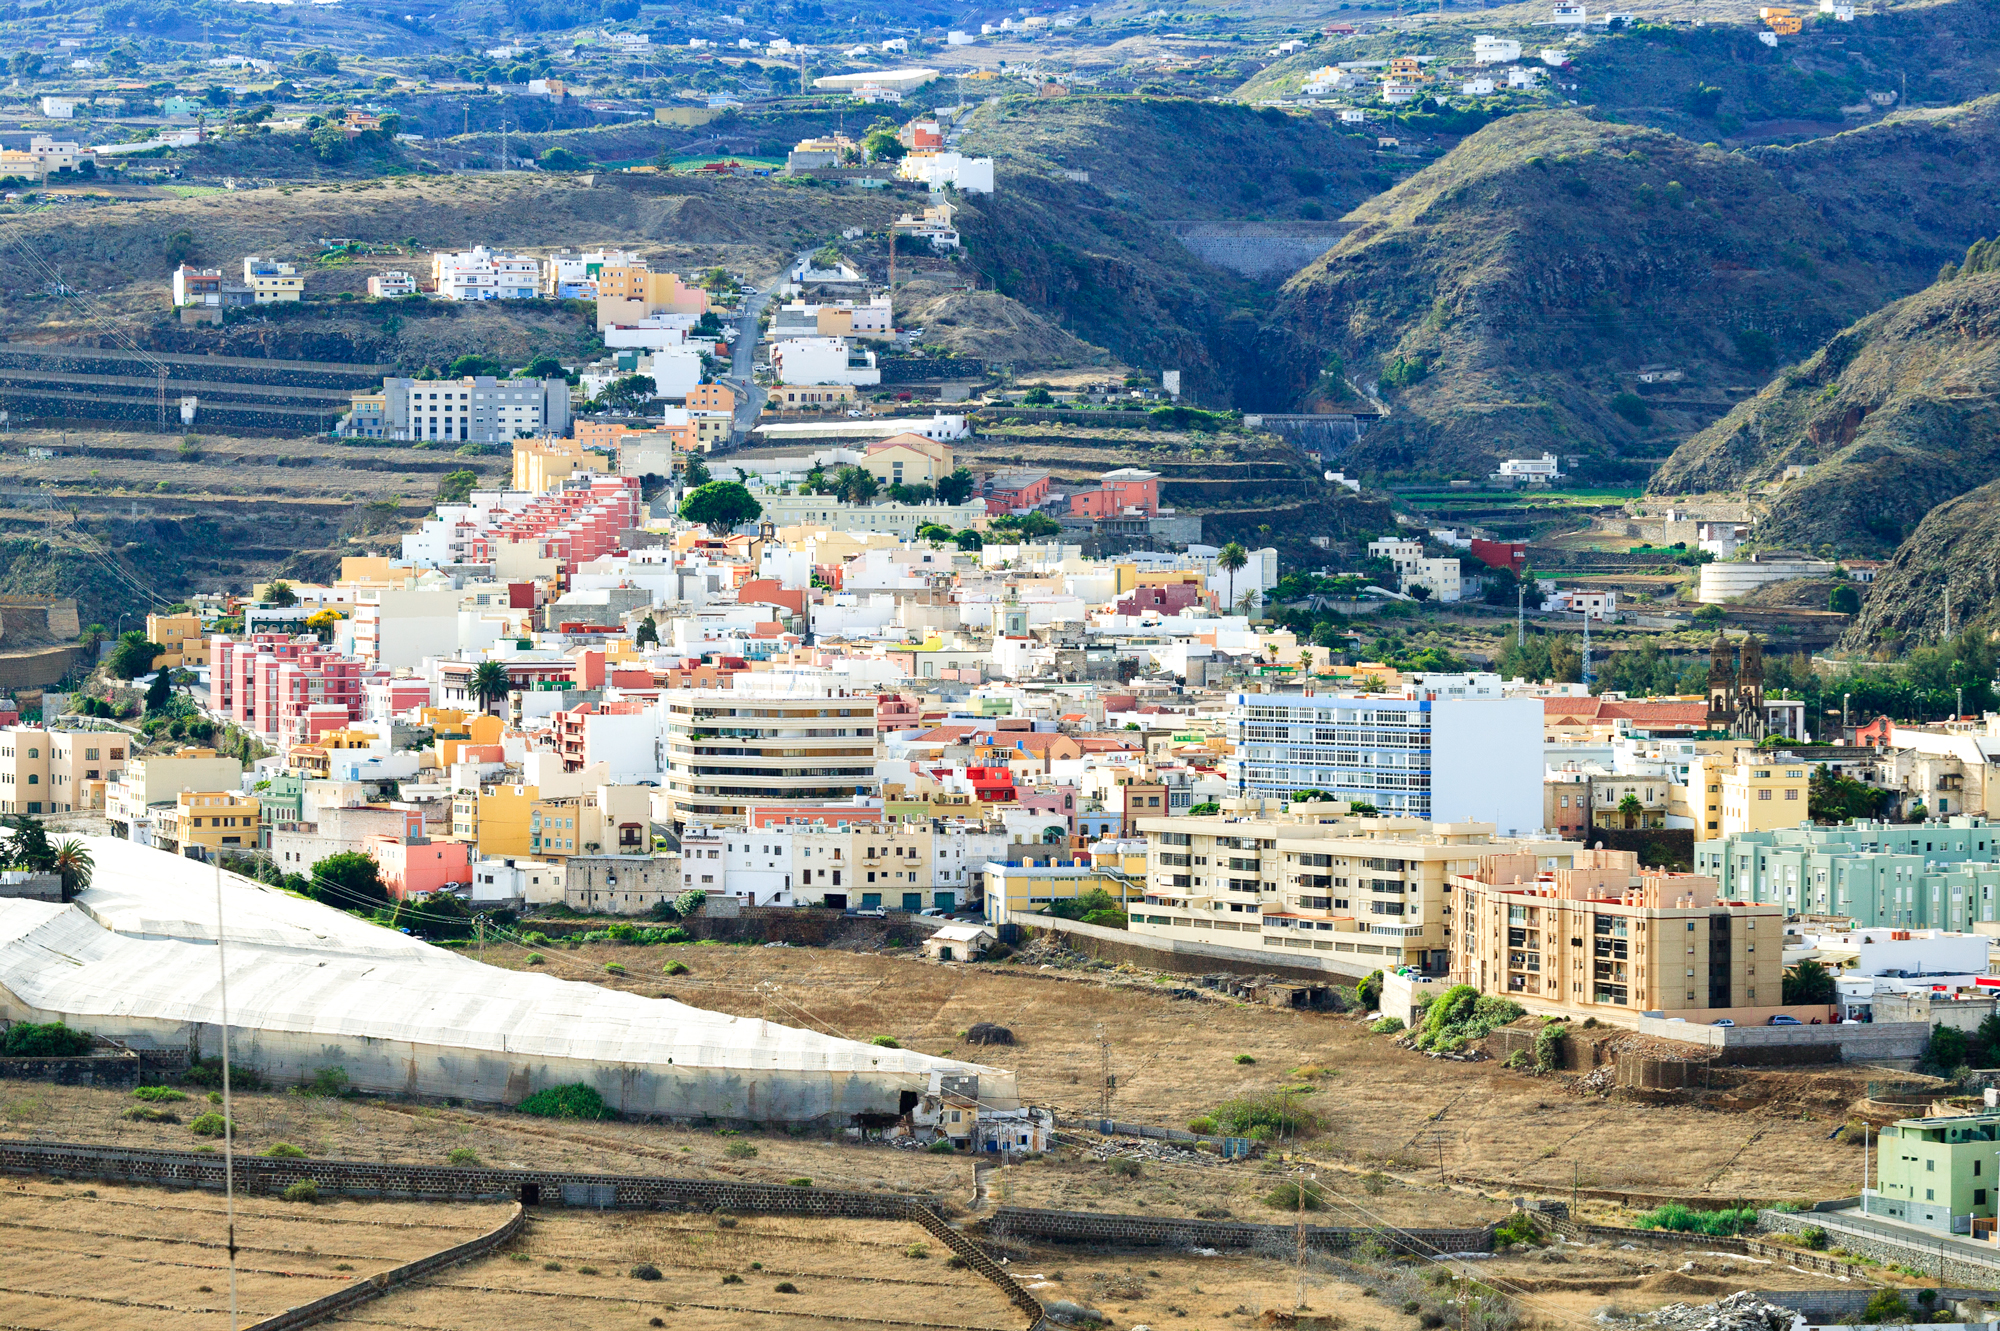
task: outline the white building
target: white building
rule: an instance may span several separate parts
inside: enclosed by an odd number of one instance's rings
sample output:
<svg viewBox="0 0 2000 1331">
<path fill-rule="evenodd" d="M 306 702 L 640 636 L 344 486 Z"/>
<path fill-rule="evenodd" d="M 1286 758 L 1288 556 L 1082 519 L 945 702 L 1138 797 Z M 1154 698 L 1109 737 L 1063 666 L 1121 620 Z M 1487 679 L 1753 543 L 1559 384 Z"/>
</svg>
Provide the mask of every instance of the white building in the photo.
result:
<svg viewBox="0 0 2000 1331">
<path fill-rule="evenodd" d="M 1616 591 L 1602 590 L 1569 589 L 1558 591 L 1542 605 L 1544 612 L 1564 612 L 1580 614 L 1590 619 L 1605 621 L 1616 617 Z"/>
<path fill-rule="evenodd" d="M 728 896 L 750 906 L 792 906 L 792 889 L 794 848 L 791 831 L 781 825 L 756 829 L 715 827 L 704 824 L 690 824 L 682 836 L 683 890 L 701 890 L 713 896 Z"/>
<path fill-rule="evenodd" d="M 1726 522 L 1704 522 L 1697 525 L 1697 549 L 1710 553 L 1717 561 L 1726 561 L 1732 558 L 1740 547 L 1748 538 L 1749 528 L 1747 524 Z"/>
<path fill-rule="evenodd" d="M 1567 49 L 1561 48 L 1543 48 L 1540 52 L 1540 59 L 1545 66 L 1556 68 L 1561 68 L 1567 65 L 1568 61 Z"/>
<path fill-rule="evenodd" d="M 533 257 L 509 255 L 476 245 L 469 251 L 433 254 L 432 273 L 436 293 L 440 298 L 465 301 L 499 299 L 530 299 L 539 296 L 541 283 L 539 261 Z"/>
<path fill-rule="evenodd" d="M 799 337 L 773 343 L 770 353 L 771 366 L 778 383 L 790 385 L 844 384 L 858 387 L 879 384 L 880 376 L 874 352 L 851 348 L 842 337 Z"/>
<path fill-rule="evenodd" d="M 688 347 L 676 347 L 655 351 L 640 360 L 640 371 L 653 379 L 655 396 L 665 399 L 679 401 L 702 382 L 703 362 L 700 352 Z"/>
<path fill-rule="evenodd" d="M 1430 598 L 1440 602 L 1456 602 L 1462 598 L 1461 562 L 1455 557 L 1417 558 L 1401 576 L 1399 590 L 1407 596 L 1417 587 L 1425 588 L 1430 594 Z"/>
<path fill-rule="evenodd" d="M 1704 605 L 1718 605 L 1772 583 L 1800 578 L 1831 577 L 1837 566 L 1831 562 L 1810 557 L 1798 552 L 1771 552 L 1758 554 L 1746 561 L 1709 563 L 1701 566 L 1697 599 Z"/>
<path fill-rule="evenodd" d="M 40 99 L 42 115 L 47 118 L 56 119 L 72 119 L 80 99 L 51 96 L 44 96 Z"/>
<path fill-rule="evenodd" d="M 1522 49 L 1520 41 L 1485 35 L 1475 37 L 1473 53 L 1475 63 L 1483 65 L 1510 63 L 1521 59 Z"/>
<path fill-rule="evenodd" d="M 1466 80 L 1461 86 L 1461 93 L 1465 95 L 1490 95 L 1497 91 L 1496 81 L 1491 76 L 1479 76 Z"/>
<path fill-rule="evenodd" d="M 968 193 L 990 194 L 994 192 L 994 159 L 990 157 L 971 158 L 956 152 L 910 153 L 901 160 L 898 173 L 901 179 L 924 182 L 934 191 L 950 186 Z"/>
<path fill-rule="evenodd" d="M 542 271 L 544 296 L 565 299 L 594 299 L 597 294 L 598 277 L 604 267 L 644 267 L 645 263 L 637 253 L 600 249 L 580 252 L 563 251 L 548 257 Z"/>
<path fill-rule="evenodd" d="M 391 271 L 369 276 L 367 283 L 368 295 L 377 298 L 399 298 L 415 296 L 419 289 L 414 275 L 403 271 Z"/>
<path fill-rule="evenodd" d="M 1493 479 L 1519 483 L 1527 482 L 1546 483 L 1562 478 L 1557 455 L 1545 454 L 1538 458 L 1504 460 L 1493 475 Z"/>
<path fill-rule="evenodd" d="M 1536 831 L 1542 826 L 1543 704 L 1538 698 L 1505 698 L 1497 674 L 1460 677 L 1426 676 L 1402 698 L 1288 694 L 1232 694 L 1229 733 L 1239 758 L 1238 786 L 1245 794 L 1282 797 L 1300 789 L 1322 789 L 1341 799 L 1369 802 L 1384 814 L 1445 822 L 1484 821 L 1511 835 Z"/>
<path fill-rule="evenodd" d="M 566 434 L 570 423 L 570 389 L 565 380 L 498 379 L 490 375 L 442 380 L 390 378 L 383 382 L 383 427 L 387 438 L 449 440 L 464 442 L 507 442 L 526 434 Z"/>
<path fill-rule="evenodd" d="M 1560 25 L 1571 25 L 1581 28 L 1587 21 L 1587 6 L 1579 3 L 1557 3 L 1552 8 L 1551 22 Z"/>
<path fill-rule="evenodd" d="M 899 92 L 909 92 L 939 77 L 939 71 L 931 68 L 916 67 L 817 77 L 813 83 L 816 88 L 850 92 L 870 84 Z"/>
</svg>

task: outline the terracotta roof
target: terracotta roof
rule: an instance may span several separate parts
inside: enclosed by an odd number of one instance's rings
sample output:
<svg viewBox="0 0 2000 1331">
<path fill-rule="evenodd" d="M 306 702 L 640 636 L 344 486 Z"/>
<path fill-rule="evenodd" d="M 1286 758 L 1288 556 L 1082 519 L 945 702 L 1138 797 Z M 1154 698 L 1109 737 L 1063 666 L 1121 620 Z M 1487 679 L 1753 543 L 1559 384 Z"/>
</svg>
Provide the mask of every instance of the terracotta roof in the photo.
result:
<svg viewBox="0 0 2000 1331">
<path fill-rule="evenodd" d="M 1545 724 L 1589 725 L 1604 724 L 1623 719 L 1650 725 L 1701 725 L 1707 720 L 1707 703 L 1675 700 L 1637 700 L 1621 701 L 1592 698 L 1544 698 Z"/>
<path fill-rule="evenodd" d="M 979 731 L 979 727 L 968 725 L 941 725 L 916 737 L 915 742 L 953 743 Z"/>
</svg>

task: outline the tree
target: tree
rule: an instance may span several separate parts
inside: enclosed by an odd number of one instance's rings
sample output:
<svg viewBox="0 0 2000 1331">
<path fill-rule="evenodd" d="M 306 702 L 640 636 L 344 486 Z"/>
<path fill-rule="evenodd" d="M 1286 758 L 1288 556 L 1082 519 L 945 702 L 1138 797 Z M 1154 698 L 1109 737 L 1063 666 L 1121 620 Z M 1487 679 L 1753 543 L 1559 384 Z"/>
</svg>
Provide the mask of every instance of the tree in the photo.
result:
<svg viewBox="0 0 2000 1331">
<path fill-rule="evenodd" d="M 307 630 L 317 635 L 323 643 L 331 643 L 336 624 L 344 621 L 344 616 L 339 612 L 329 608 L 323 609 L 308 617 L 304 624 Z"/>
<path fill-rule="evenodd" d="M 480 663 L 473 672 L 470 681 L 470 690 L 485 710 L 489 710 L 494 702 L 506 698 L 512 690 L 511 678 L 502 662 L 488 660 Z"/>
<path fill-rule="evenodd" d="M 568 172 L 584 171 L 590 169 L 591 162 L 565 147 L 558 146 L 550 148 L 543 152 L 538 160 L 539 167 L 545 171 Z"/>
<path fill-rule="evenodd" d="M 477 472 L 469 468 L 455 470 L 445 473 L 439 480 L 436 497 L 439 504 L 465 504 L 478 480 Z"/>
<path fill-rule="evenodd" d="M 32 816 L 20 816 L 13 819 L 10 824 L 14 833 L 8 848 L 7 859 L 10 867 L 38 873 L 54 872 L 56 862 L 56 854 L 40 821 Z"/>
<path fill-rule="evenodd" d="M 1627 794 L 1620 802 L 1618 806 L 1618 811 L 1626 820 L 1625 825 L 1629 828 L 1636 826 L 1635 820 L 1642 818 L 1644 810 L 1642 803 L 1636 795 Z"/>
<path fill-rule="evenodd" d="M 1829 592 L 1829 610 L 1851 615 L 1859 612 L 1861 604 L 1860 592 L 1851 582 L 1837 582 Z"/>
<path fill-rule="evenodd" d="M 698 488 L 707 484 L 712 480 L 712 476 L 702 457 L 691 454 L 686 458 L 683 476 L 683 484 L 689 488 Z"/>
<path fill-rule="evenodd" d="M 375 860 L 366 854 L 351 851 L 336 853 L 313 864 L 308 893 L 315 901 L 344 910 L 367 910 L 390 904 L 390 897 Z"/>
<path fill-rule="evenodd" d="M 349 154 L 349 141 L 344 128 L 330 124 L 324 124 L 310 132 L 309 141 L 316 156 L 321 160 L 330 164 L 338 163 L 346 159 Z"/>
<path fill-rule="evenodd" d="M 834 493 L 843 501 L 854 504 L 864 504 L 875 498 L 880 488 L 879 480 L 870 472 L 860 466 L 845 466 L 833 477 Z"/>
<path fill-rule="evenodd" d="M 722 536 L 739 524 L 755 520 L 763 514 L 762 506 L 740 482 L 710 482 L 695 490 L 683 500 L 678 515 L 684 520 L 705 525 L 717 536 Z"/>
<path fill-rule="evenodd" d="M 94 869 L 94 859 L 82 841 L 73 838 L 54 845 L 50 869 L 62 878 L 62 897 L 64 901 L 72 900 L 77 893 L 89 887 Z"/>
<path fill-rule="evenodd" d="M 1432 590 L 1429 586 L 1422 584 L 1416 584 L 1411 587 L 1408 593 L 1413 600 L 1420 603 L 1428 601 L 1432 595 Z"/>
<path fill-rule="evenodd" d="M 628 410 L 650 400 L 655 394 L 658 385 L 652 377 L 639 374 L 631 374 L 619 377 L 608 384 L 598 395 L 598 402 L 606 408 Z"/>
<path fill-rule="evenodd" d="M 959 531 L 954 539 L 957 548 L 963 551 L 977 551 L 983 548 L 983 538 L 980 532 L 971 528 L 967 528 Z"/>
<path fill-rule="evenodd" d="M 954 538 L 954 533 L 949 527 L 934 523 L 927 523 L 920 527 L 916 533 L 917 539 L 934 542 L 951 542 Z"/>
<path fill-rule="evenodd" d="M 469 353 L 453 360 L 447 372 L 449 376 L 455 378 L 489 376 L 498 378 L 506 376 L 506 368 L 499 360 L 480 353 Z"/>
<path fill-rule="evenodd" d="M 145 695 L 145 707 L 148 713 L 158 712 L 168 705 L 172 696 L 170 672 L 167 668 L 163 667 L 156 671 Z"/>
<path fill-rule="evenodd" d="M 963 466 L 958 466 L 950 474 L 936 481 L 936 493 L 939 500 L 948 504 L 956 505 L 965 503 L 970 497 L 976 481 L 970 470 Z"/>
<path fill-rule="evenodd" d="M 1938 1023 L 1934 1028 L 1919 1066 L 1947 1075 L 1966 1064 L 1969 1051 L 1969 1042 L 1964 1031 Z"/>
<path fill-rule="evenodd" d="M 142 631 L 129 630 L 120 635 L 118 644 L 107 658 L 106 669 L 113 677 L 127 680 L 151 672 L 154 660 L 166 652 L 160 644 L 148 640 Z"/>
<path fill-rule="evenodd" d="M 1707 628 L 1720 626 L 1723 621 L 1725 613 L 1719 605 L 1704 605 L 1692 613 L 1691 619 L 1694 624 Z"/>
<path fill-rule="evenodd" d="M 275 580 L 267 586 L 264 599 L 273 606 L 283 608 L 297 604 L 297 596 L 289 583 L 283 580 Z"/>
<path fill-rule="evenodd" d="M 634 635 L 635 648 L 644 648 L 658 645 L 659 637 L 655 619 L 648 615 L 640 620 Z"/>
<path fill-rule="evenodd" d="M 525 369 L 525 377 L 540 380 L 545 380 L 565 377 L 565 373 L 559 361 L 553 356 L 543 355 L 533 358 Z"/>
<path fill-rule="evenodd" d="M 1817 960 L 1803 960 L 1781 977 L 1781 1002 L 1785 1005 L 1813 1006 L 1830 1005 L 1835 1001 L 1836 991 L 1835 976 Z"/>
<path fill-rule="evenodd" d="M 1061 524 L 1055 519 L 1044 513 L 1032 512 L 1025 515 L 1007 514 L 993 521 L 990 525 L 995 534 L 1013 534 L 1022 539 L 1031 540 L 1058 534 L 1061 530 Z"/>
<path fill-rule="evenodd" d="M 1234 578 L 1236 573 L 1247 565 L 1247 551 L 1239 542 L 1231 541 L 1222 548 L 1217 557 L 1217 566 L 1225 570 L 1229 577 L 1230 600 L 1234 602 Z"/>
</svg>

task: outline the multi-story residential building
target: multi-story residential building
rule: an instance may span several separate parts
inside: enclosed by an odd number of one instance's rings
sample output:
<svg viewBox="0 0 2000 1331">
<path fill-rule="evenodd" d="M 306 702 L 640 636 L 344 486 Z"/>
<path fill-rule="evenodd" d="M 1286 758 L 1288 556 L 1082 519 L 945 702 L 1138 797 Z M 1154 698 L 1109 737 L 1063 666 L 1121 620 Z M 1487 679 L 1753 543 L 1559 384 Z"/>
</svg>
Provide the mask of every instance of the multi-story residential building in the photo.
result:
<svg viewBox="0 0 2000 1331">
<path fill-rule="evenodd" d="M 1761 754 L 1749 749 L 1739 751 L 1736 765 L 1719 771 L 1721 832 L 1725 836 L 1741 832 L 1767 831 L 1808 821 L 1808 766 L 1789 754 Z"/>
<path fill-rule="evenodd" d="M 1531 855 L 1504 853 L 1481 856 L 1476 869 L 1451 879 L 1454 920 L 1450 978 L 1531 1006 L 1631 1022 L 1646 1012 L 1705 1022 L 1727 1017 L 1750 1024 L 1782 1010 L 1783 911 L 1774 906 L 1726 900 L 1713 876 L 1643 870 L 1631 852 L 1578 849 L 1570 866 L 1548 869 Z"/>
<path fill-rule="evenodd" d="M 590 914 L 642 915 L 650 912 L 658 904 L 670 902 L 683 891 L 680 855 L 664 855 L 644 857 L 582 855 L 569 858 L 561 867 L 564 904 L 576 912 Z"/>
<path fill-rule="evenodd" d="M 1302 790 L 1321 789 L 1337 799 L 1369 804 L 1386 815 L 1444 822 L 1485 821 L 1514 836 L 1541 828 L 1543 706 L 1540 699 L 1504 697 L 1498 675 L 1419 675 L 1400 697 L 1299 693 L 1230 694 L 1229 736 L 1237 754 L 1239 790 L 1248 795 L 1285 797 Z"/>
<path fill-rule="evenodd" d="M 795 853 L 791 828 L 781 824 L 760 827 L 720 828 L 691 823 L 681 836 L 681 890 L 701 890 L 713 896 L 731 897 L 751 906 L 783 906 L 793 904 L 792 891 Z"/>
<path fill-rule="evenodd" d="M 188 858 L 209 859 L 219 854 L 248 853 L 258 848 L 260 832 L 259 800 L 232 790 L 203 792 L 181 792 L 176 798 L 172 816 L 154 820 L 160 847 Z"/>
<path fill-rule="evenodd" d="M 0 813 L 36 815 L 102 810 L 106 805 L 107 782 L 126 768 L 128 739 L 124 732 L 48 730 L 29 726 L 0 728 Z"/>
<path fill-rule="evenodd" d="M 1158 491 L 1159 474 L 1135 468 L 1118 468 L 1101 476 L 1096 490 L 1080 491 L 1070 497 L 1070 512 L 1074 515 L 1101 519 L 1122 515 L 1158 516 L 1160 511 Z"/>
<path fill-rule="evenodd" d="M 244 285 L 250 290 L 255 303 L 299 302 L 302 298 L 305 280 L 294 264 L 250 256 L 243 260 Z"/>
<path fill-rule="evenodd" d="M 1863 1214 L 1919 1226 L 1943 1235 L 1968 1233 L 1990 1238 L 2000 1192 L 1999 1170 L 2000 1114 L 1990 1110 L 1984 1113 L 1902 1119 L 1880 1130 L 1875 1185 L 1862 1194 Z"/>
<path fill-rule="evenodd" d="M 1916 825 L 1860 821 L 1836 827 L 1798 826 L 1696 841 L 1693 869 L 1719 878 L 1724 896 L 1780 906 L 1786 914 L 1851 919 L 1863 928 L 1896 927 L 1968 930 L 1978 923 L 2000 919 L 2000 830 L 1983 818 L 1958 816 Z"/>
<path fill-rule="evenodd" d="M 600 249 L 581 253 L 565 251 L 549 256 L 542 271 L 544 297 L 558 299 L 596 299 L 600 292 L 600 274 L 605 267 L 644 268 L 644 261 L 634 253 Z"/>
<path fill-rule="evenodd" d="M 316 635 L 251 634 L 247 636 L 219 635 L 210 640 L 211 706 L 236 725 L 268 739 L 288 744 L 316 740 L 325 731 L 361 719 L 361 660 L 329 650 Z"/>
<path fill-rule="evenodd" d="M 1010 916 L 1040 914 L 1057 901 L 1071 900 L 1101 891 L 1127 909 L 1135 929 L 1148 891 L 1142 840 L 1099 841 L 1084 856 L 1065 856 L 1048 847 L 1016 843 L 996 852 L 983 867 L 983 889 L 986 919 L 994 924 L 1007 923 Z"/>
<path fill-rule="evenodd" d="M 403 271 L 389 271 L 369 276 L 366 289 L 371 297 L 389 299 L 413 297 L 420 293 L 418 284 L 413 274 Z"/>
<path fill-rule="evenodd" d="M 881 382 L 874 352 L 850 346 L 846 339 L 834 337 L 802 336 L 774 342 L 769 353 L 771 369 L 778 382 L 788 384 L 844 384 L 856 386 L 871 386 Z"/>
<path fill-rule="evenodd" d="M 371 670 L 382 671 L 416 666 L 426 658 L 443 658 L 455 654 L 459 647 L 459 618 L 463 596 L 439 575 L 429 574 L 411 585 L 399 587 L 362 586 L 355 590 L 352 617 L 352 642 L 355 655 Z"/>
<path fill-rule="evenodd" d="M 469 787 L 453 789 L 452 836 L 475 846 L 480 855 L 491 858 L 527 858 L 538 830 L 535 819 L 540 787 L 530 784 L 479 784 L 475 779 Z"/>
<path fill-rule="evenodd" d="M 1571 842 L 1496 837 L 1492 823 L 1356 817 L 1324 803 L 1286 807 L 1282 801 L 1227 800 L 1217 815 L 1138 820 L 1149 846 L 1144 905 L 1131 915 L 1133 933 L 1245 948 L 1291 948 L 1391 968 L 1407 964 L 1437 975 L 1446 969 L 1453 928 L 1447 884 L 1451 876 L 1476 869 L 1479 856 L 1504 850 L 1521 854 L 1546 867 L 1566 866 L 1579 848 Z"/>
<path fill-rule="evenodd" d="M 875 764 L 877 752 L 874 695 L 831 689 L 824 693 L 759 692 L 748 689 L 673 689 L 661 694 L 666 711 L 667 761 L 665 780 L 671 819 L 677 829 L 688 822 L 741 825 L 751 805 L 835 801 L 878 792 Z"/>
<path fill-rule="evenodd" d="M 1666 826 L 1671 784 L 1664 775 L 1653 775 L 1593 773 L 1589 775 L 1589 817 L 1591 826 L 1606 829 L 1662 828 Z"/>
<path fill-rule="evenodd" d="M 631 785 L 600 785 L 586 788 L 579 795 L 546 797 L 534 800 L 529 813 L 529 846 L 531 855 L 560 861 L 575 855 L 610 856 L 651 855 L 650 806 L 651 788 Z"/>
<path fill-rule="evenodd" d="M 164 615 L 148 614 L 146 621 L 146 638 L 165 649 L 153 659 L 152 668 L 158 670 L 163 668 L 180 669 L 207 663 L 208 656 L 200 617 L 192 614 Z"/>
<path fill-rule="evenodd" d="M 452 253 L 433 253 L 432 276 L 436 294 L 439 298 L 462 301 L 535 298 L 540 294 L 541 280 L 539 261 L 532 257 L 511 255 L 476 245 L 472 250 Z"/>
<path fill-rule="evenodd" d="M 131 758 L 121 771 L 110 777 L 106 787 L 104 809 L 116 835 L 142 842 L 149 837 L 153 807 L 167 804 L 186 791 L 236 790 L 241 786 L 242 764 L 239 758 L 218 755 L 213 749 L 185 747 L 173 753 Z M 0 749 L 7 746 L 0 738 Z"/>
<path fill-rule="evenodd" d="M 383 382 L 382 428 L 391 439 L 469 442 L 508 442 L 527 435 L 560 435 L 570 427 L 570 393 L 565 380 L 499 379 L 492 376 L 469 376 L 456 379 L 426 380 L 387 377 Z"/>
<path fill-rule="evenodd" d="M 622 533 L 641 526 L 641 480 L 637 477 L 594 476 L 586 481 L 579 477 L 563 484 L 553 493 L 536 496 L 520 507 L 501 507 L 490 510 L 476 529 L 465 536 L 459 548 L 474 562 L 489 562 L 502 546 L 526 547 L 537 557 L 555 560 L 565 575 L 573 575 L 580 564 L 621 549 Z"/>
</svg>

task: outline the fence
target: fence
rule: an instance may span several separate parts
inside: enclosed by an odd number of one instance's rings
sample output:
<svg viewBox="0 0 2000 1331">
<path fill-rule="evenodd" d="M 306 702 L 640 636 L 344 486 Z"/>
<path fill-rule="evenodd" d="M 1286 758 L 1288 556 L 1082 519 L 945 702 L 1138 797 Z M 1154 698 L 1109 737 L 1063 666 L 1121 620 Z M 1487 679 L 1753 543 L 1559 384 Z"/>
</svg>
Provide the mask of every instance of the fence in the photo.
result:
<svg viewBox="0 0 2000 1331">
<path fill-rule="evenodd" d="M 352 1307 L 378 1297 L 403 1284 L 430 1273 L 482 1256 L 515 1237 L 524 1225 L 526 1209 L 517 1202 L 509 1219 L 496 1229 L 468 1241 L 347 1286 L 328 1295 L 251 1324 L 247 1331 L 288 1331 L 321 1323 Z"/>
<path fill-rule="evenodd" d="M 2000 1285 L 2000 1248 L 1941 1233 L 1931 1237 L 1907 1228 L 1869 1219 L 1849 1211 L 1782 1212 L 1760 1211 L 1760 1226 L 1766 1230 L 1799 1234 L 1814 1228 L 1824 1231 L 1830 1247 L 1877 1262 L 1904 1266 L 1945 1281 Z M 1845 1264 L 1842 1258 L 1783 1245 L 1760 1244 L 1764 1255 L 1779 1255 L 1798 1265 L 1823 1270 L 1835 1269 L 1869 1279 L 1865 1269 Z"/>
</svg>

